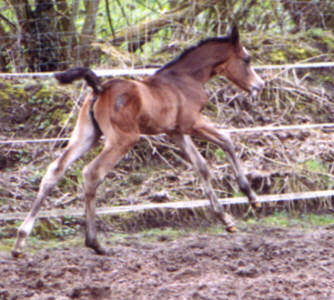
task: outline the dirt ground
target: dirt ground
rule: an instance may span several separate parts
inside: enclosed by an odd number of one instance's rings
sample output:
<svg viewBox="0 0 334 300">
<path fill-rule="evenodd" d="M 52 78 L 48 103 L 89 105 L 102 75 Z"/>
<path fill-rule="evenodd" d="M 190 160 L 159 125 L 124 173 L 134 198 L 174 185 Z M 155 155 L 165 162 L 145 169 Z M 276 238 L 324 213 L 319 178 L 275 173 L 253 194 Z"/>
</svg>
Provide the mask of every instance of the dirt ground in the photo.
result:
<svg viewBox="0 0 334 300">
<path fill-rule="evenodd" d="M 118 242 L 109 243 L 111 251 L 109 256 L 97 256 L 89 249 L 79 246 L 57 249 L 43 249 L 19 259 L 13 259 L 2 253 L 0 257 L 0 299 L 184 299 L 334 299 L 334 225 L 314 229 L 270 227 L 259 225 L 246 228 L 235 234 L 199 233 L 192 233 L 173 239 L 168 236 L 160 235 L 154 240 L 144 240 L 137 235 L 129 236 Z M 108 244 L 108 238 L 104 236 L 104 242 Z"/>
</svg>

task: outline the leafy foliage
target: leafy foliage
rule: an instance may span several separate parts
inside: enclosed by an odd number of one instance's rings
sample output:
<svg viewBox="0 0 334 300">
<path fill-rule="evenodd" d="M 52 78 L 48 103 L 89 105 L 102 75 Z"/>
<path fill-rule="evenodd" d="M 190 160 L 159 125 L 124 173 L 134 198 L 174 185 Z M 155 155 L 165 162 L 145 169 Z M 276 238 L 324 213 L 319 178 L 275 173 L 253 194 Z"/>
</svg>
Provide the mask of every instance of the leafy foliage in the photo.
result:
<svg viewBox="0 0 334 300">
<path fill-rule="evenodd" d="M 37 71 L 60 70 L 73 65 L 92 65 L 125 66 L 158 64 L 160 56 L 171 56 L 196 40 L 209 36 L 224 35 L 232 23 L 237 23 L 243 32 L 249 33 L 251 44 L 255 44 L 257 36 L 268 35 L 275 40 L 274 36 L 284 36 L 288 33 L 298 34 L 310 30 L 319 35 L 334 27 L 334 5 L 332 0 L 305 1 L 287 0 L 276 1 L 232 0 L 212 0 L 190 1 L 158 0 L 160 1 L 142 0 L 138 1 L 130 0 L 123 1 L 69 0 L 54 1 L 37 0 L 33 1 L 21 0 L 6 0 L 0 15 L 0 50 L 1 54 L 0 67 L 1 71 Z M 275 56 L 277 62 L 285 62 L 286 57 L 279 53 Z"/>
</svg>

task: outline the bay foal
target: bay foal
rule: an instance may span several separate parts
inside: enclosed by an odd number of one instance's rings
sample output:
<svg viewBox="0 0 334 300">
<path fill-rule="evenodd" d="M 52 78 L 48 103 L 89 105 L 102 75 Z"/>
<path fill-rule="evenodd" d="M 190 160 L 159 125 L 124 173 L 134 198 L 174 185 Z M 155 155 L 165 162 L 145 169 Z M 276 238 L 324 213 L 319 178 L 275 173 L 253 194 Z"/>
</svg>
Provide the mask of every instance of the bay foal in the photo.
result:
<svg viewBox="0 0 334 300">
<path fill-rule="evenodd" d="M 191 136 L 198 137 L 216 144 L 227 153 L 234 170 L 240 190 L 245 193 L 252 205 L 256 207 L 256 196 L 244 174 L 229 136 L 221 133 L 201 117 L 201 112 L 208 99 L 203 85 L 214 75 L 223 75 L 242 89 L 254 95 L 263 89 L 264 83 L 250 66 L 250 56 L 240 42 L 238 30 L 235 26 L 228 36 L 220 38 L 209 38 L 186 50 L 177 58 L 164 66 L 153 75 L 142 81 L 117 79 L 107 81 L 101 84 L 99 78 L 88 68 L 76 68 L 54 75 L 60 83 L 70 83 L 75 80 L 83 78 L 93 90 L 86 98 L 80 111 L 76 125 L 69 143 L 62 155 L 50 164 L 41 182 L 38 194 L 28 215 L 18 230 L 17 239 L 12 251 L 12 256 L 17 256 L 21 253 L 25 240 L 32 230 L 37 214 L 43 201 L 70 165 L 92 147 L 103 133 L 105 137 L 105 144 L 101 153 L 83 169 L 86 223 L 85 245 L 93 249 L 99 254 L 105 254 L 106 250 L 98 243 L 95 220 L 95 209 L 96 205 L 95 194 L 97 188 L 107 174 L 115 165 L 134 145 L 142 135 L 168 134 L 185 153 L 202 179 L 206 196 L 209 198 L 214 215 L 220 219 L 229 232 L 236 230 L 231 216 L 227 214 L 219 203 L 210 182 L 210 174 L 206 163 L 192 141 Z"/>
</svg>

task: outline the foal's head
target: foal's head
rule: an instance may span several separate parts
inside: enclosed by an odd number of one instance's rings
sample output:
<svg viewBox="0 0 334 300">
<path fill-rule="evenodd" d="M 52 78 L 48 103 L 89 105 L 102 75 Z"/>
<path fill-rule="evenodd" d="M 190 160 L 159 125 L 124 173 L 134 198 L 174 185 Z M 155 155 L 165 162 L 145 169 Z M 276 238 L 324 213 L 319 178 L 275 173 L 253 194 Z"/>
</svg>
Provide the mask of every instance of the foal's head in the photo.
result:
<svg viewBox="0 0 334 300">
<path fill-rule="evenodd" d="M 215 73 L 226 77 L 242 89 L 248 92 L 253 96 L 256 96 L 258 92 L 264 88 L 264 82 L 254 70 L 251 66 L 251 57 L 245 48 L 241 44 L 239 38 L 238 28 L 234 26 L 228 38 L 229 42 L 229 48 L 227 57 L 222 64 L 217 65 L 215 69 Z"/>
</svg>

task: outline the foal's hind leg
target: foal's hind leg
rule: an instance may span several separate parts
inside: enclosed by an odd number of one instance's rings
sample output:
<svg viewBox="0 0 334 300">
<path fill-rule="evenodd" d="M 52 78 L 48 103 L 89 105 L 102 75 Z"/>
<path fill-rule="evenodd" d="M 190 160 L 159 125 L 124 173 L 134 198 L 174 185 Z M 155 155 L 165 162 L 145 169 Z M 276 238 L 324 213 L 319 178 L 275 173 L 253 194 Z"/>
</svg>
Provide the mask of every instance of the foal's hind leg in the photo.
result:
<svg viewBox="0 0 334 300">
<path fill-rule="evenodd" d="M 186 154 L 194 166 L 201 176 L 202 180 L 203 180 L 205 192 L 210 201 L 211 206 L 214 213 L 222 222 L 226 227 L 226 231 L 232 232 L 236 230 L 233 220 L 232 216 L 225 212 L 223 208 L 219 203 L 216 195 L 212 187 L 210 177 L 210 173 L 205 160 L 196 148 L 191 139 L 189 135 L 177 135 L 179 134 L 171 136 L 174 140 Z"/>
<path fill-rule="evenodd" d="M 97 239 L 97 233 L 95 220 L 96 210 L 96 202 L 95 195 L 97 187 L 103 180 L 105 176 L 132 147 L 139 137 L 137 134 L 132 135 L 128 134 L 115 139 L 115 137 L 112 138 L 113 142 L 111 143 L 106 136 L 106 145 L 100 154 L 90 163 L 84 168 L 83 172 L 85 200 L 86 209 L 85 207 L 86 221 L 86 230 L 85 245 L 95 250 L 97 254 L 106 254 L 106 250 L 101 246 Z"/>
<path fill-rule="evenodd" d="M 229 158 L 232 164 L 237 180 L 240 190 L 247 196 L 250 203 L 255 209 L 261 206 L 260 202 L 257 202 L 257 197 L 256 193 L 252 190 L 248 181 L 246 177 L 243 172 L 239 159 L 237 158 L 234 146 L 231 141 L 229 135 L 223 134 L 218 131 L 213 127 L 201 119 L 196 125 L 194 129 L 194 134 L 211 142 L 221 147 L 223 151 L 227 152 Z"/>
<path fill-rule="evenodd" d="M 88 105 L 85 103 L 80 112 L 79 118 L 68 146 L 62 154 L 54 161 L 50 164 L 41 182 L 38 194 L 33 203 L 31 210 L 18 230 L 16 241 L 12 250 L 12 255 L 15 257 L 19 256 L 23 248 L 26 239 L 32 231 L 37 214 L 41 207 L 43 201 L 48 195 L 51 190 L 63 175 L 66 169 L 77 159 L 90 149 L 92 145 L 96 142 L 100 134 L 96 129 L 93 124 L 88 113 Z"/>
</svg>

